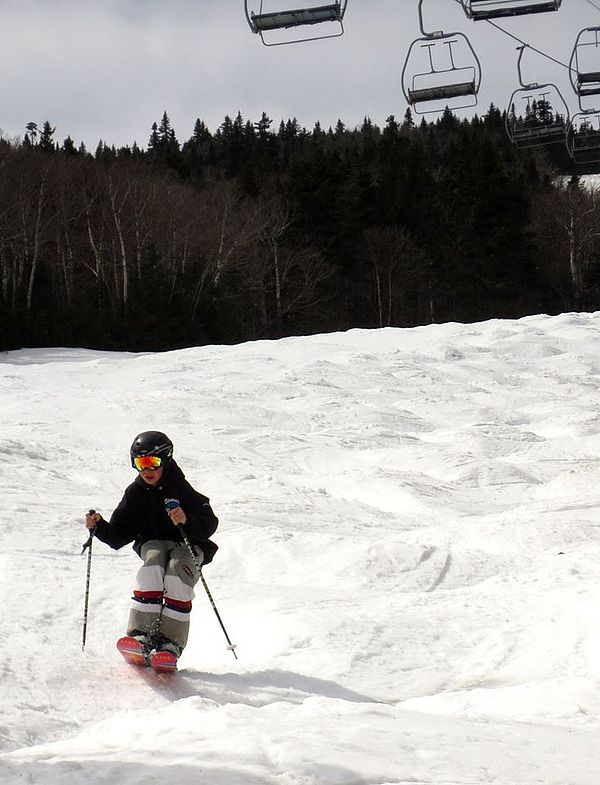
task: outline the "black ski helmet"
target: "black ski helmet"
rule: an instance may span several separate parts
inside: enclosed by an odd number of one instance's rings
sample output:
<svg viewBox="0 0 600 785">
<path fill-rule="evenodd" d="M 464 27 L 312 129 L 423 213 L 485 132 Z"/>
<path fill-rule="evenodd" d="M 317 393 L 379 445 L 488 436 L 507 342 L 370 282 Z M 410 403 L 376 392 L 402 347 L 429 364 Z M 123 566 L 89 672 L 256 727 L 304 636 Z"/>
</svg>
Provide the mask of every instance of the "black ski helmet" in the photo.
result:
<svg viewBox="0 0 600 785">
<path fill-rule="evenodd" d="M 153 455 L 161 458 L 162 462 L 165 467 L 169 464 L 173 453 L 173 444 L 166 434 L 156 431 L 147 431 L 141 433 L 135 437 L 130 449 L 130 455 L 132 467 L 135 468 L 134 460 L 136 457 Z"/>
</svg>

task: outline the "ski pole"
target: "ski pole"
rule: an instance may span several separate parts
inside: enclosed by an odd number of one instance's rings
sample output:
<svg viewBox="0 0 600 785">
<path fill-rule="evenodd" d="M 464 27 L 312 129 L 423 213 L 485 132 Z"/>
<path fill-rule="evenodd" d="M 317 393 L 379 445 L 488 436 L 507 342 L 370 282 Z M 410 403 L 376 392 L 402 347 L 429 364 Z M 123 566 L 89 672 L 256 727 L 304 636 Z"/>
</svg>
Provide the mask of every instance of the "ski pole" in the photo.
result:
<svg viewBox="0 0 600 785">
<path fill-rule="evenodd" d="M 236 645 L 232 643 L 229 637 L 208 586 L 201 570 L 201 566 L 194 548 L 185 531 L 182 531 L 184 541 L 193 559 L 201 581 L 217 618 L 228 644 L 227 648 L 231 650 L 236 660 L 238 659 L 235 651 Z"/>
<path fill-rule="evenodd" d="M 87 627 L 89 600 L 89 596 L 91 572 L 92 552 L 92 546 L 95 529 L 92 529 L 87 540 L 83 545 L 81 555 L 85 553 L 86 549 L 88 550 L 87 569 L 86 582 L 83 625 L 82 642 L 82 651 L 85 650 Z M 88 514 L 94 514 L 95 510 L 90 510 Z"/>
<path fill-rule="evenodd" d="M 228 644 L 227 649 L 231 650 L 236 660 L 238 659 L 235 650 L 237 644 L 233 644 L 230 639 L 217 608 L 208 586 L 202 572 L 201 565 L 196 552 L 182 524 L 180 528 L 185 544 L 189 551 L 203 586 L 220 625 Z M 165 499 L 166 510 L 170 510 L 180 506 L 178 500 L 172 499 Z"/>
</svg>

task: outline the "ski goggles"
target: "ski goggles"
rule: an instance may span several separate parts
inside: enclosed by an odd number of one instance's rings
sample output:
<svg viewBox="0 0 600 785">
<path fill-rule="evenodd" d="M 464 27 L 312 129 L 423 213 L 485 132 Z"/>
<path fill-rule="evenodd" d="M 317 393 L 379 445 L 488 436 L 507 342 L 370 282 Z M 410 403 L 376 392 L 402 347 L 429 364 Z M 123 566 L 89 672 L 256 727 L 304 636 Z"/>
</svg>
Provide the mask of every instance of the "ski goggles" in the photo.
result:
<svg viewBox="0 0 600 785">
<path fill-rule="evenodd" d="M 145 456 L 136 456 L 133 462 L 135 467 L 138 471 L 149 470 L 153 471 L 157 469 L 162 465 L 162 461 L 161 457 L 153 455 L 149 455 Z"/>
</svg>

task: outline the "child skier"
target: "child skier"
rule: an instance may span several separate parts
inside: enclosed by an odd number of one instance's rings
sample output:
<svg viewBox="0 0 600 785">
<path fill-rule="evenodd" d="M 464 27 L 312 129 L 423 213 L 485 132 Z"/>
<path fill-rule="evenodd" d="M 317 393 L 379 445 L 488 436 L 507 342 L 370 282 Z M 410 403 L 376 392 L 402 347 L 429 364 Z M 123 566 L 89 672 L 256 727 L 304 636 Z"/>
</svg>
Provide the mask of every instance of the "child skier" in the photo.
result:
<svg viewBox="0 0 600 785">
<path fill-rule="evenodd" d="M 209 564 L 218 548 L 209 538 L 217 528 L 218 521 L 209 504 L 209 499 L 192 487 L 173 458 L 173 443 L 163 432 L 145 431 L 135 438 L 130 450 L 131 463 L 139 475 L 126 489 L 122 499 L 108 522 L 92 510 L 86 514 L 86 526 L 97 538 L 117 550 L 130 542 L 144 562 L 136 577 L 126 636 L 118 641 L 117 646 L 127 661 L 136 664 L 148 663 L 160 670 L 175 670 L 176 662 L 187 642 L 194 587 L 200 577 L 190 551 L 184 540 L 183 531 L 194 548 L 200 564 Z"/>
</svg>

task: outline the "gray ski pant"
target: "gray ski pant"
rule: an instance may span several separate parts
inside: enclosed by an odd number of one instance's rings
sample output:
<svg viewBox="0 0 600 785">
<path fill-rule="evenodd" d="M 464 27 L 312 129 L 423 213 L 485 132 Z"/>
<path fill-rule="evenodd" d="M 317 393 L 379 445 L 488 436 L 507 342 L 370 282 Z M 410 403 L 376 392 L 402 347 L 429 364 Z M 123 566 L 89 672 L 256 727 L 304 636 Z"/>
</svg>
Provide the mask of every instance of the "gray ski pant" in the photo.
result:
<svg viewBox="0 0 600 785">
<path fill-rule="evenodd" d="M 128 634 L 135 632 L 146 633 L 156 643 L 166 639 L 175 643 L 183 650 L 188 640 L 190 617 L 195 584 L 200 579 L 186 544 L 168 540 L 151 540 L 143 544 L 140 554 L 143 560 L 143 565 L 137 573 L 127 630 Z M 201 549 L 195 546 L 201 564 L 203 557 Z"/>
</svg>

